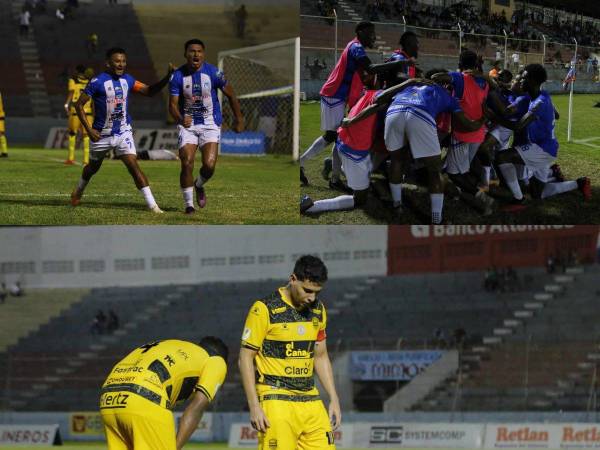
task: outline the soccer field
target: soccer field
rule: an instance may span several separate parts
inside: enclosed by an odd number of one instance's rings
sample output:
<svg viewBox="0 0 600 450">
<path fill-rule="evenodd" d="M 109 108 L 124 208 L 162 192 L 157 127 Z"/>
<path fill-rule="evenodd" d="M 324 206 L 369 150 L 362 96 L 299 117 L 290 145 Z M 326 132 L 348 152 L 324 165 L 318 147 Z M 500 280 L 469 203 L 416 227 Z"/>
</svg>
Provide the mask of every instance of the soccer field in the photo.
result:
<svg viewBox="0 0 600 450">
<path fill-rule="evenodd" d="M 560 147 L 557 161 L 567 179 L 575 179 L 582 176 L 588 176 L 592 182 L 593 195 L 591 202 L 582 202 L 583 197 L 579 191 L 573 191 L 540 201 L 530 201 L 526 209 L 517 213 L 507 213 L 496 208 L 492 215 L 483 216 L 461 200 L 445 197 L 444 204 L 444 222 L 454 224 L 600 224 L 600 108 L 593 108 L 600 99 L 600 95 L 574 95 L 572 132 L 573 142 L 567 143 L 568 95 L 552 96 L 553 101 L 560 114 L 560 119 L 556 123 L 556 132 Z M 390 210 L 383 205 L 379 199 L 371 195 L 365 208 L 351 211 L 328 212 L 315 216 L 302 216 L 301 222 L 305 224 L 342 224 L 426 223 L 430 220 L 429 209 L 429 196 L 425 190 L 409 191 L 405 188 L 403 195 L 410 207 L 406 208 L 401 218 L 393 218 Z M 306 172 L 311 186 L 301 188 L 301 192 L 309 195 L 314 200 L 335 197 L 341 193 L 329 189 L 327 183 L 321 176 L 322 160 L 331 152 L 327 151 L 320 156 L 306 163 Z M 302 104 L 300 138 L 302 153 L 320 134 L 320 106 L 316 101 Z M 505 204 L 511 195 L 504 189 L 492 189 L 490 193 L 496 200 L 497 205 Z"/>
<path fill-rule="evenodd" d="M 119 160 L 105 160 L 100 170 L 92 179 L 85 192 L 80 207 L 70 207 L 70 195 L 81 174 L 82 166 L 64 166 L 66 150 L 53 150 L 9 147 L 9 157 L 0 161 L 0 222 L 4 225 L 75 225 L 120 224 L 126 225 L 147 224 L 282 224 L 298 223 L 298 166 L 292 163 L 289 156 L 244 157 L 220 156 L 214 176 L 206 186 L 207 206 L 190 216 L 185 215 L 179 184 L 179 161 L 139 161 L 147 177 L 157 202 L 166 214 L 158 215 L 149 212 L 141 195 L 136 188 L 124 165 Z M 200 162 L 197 156 L 194 172 L 199 170 Z M 79 149 L 77 157 L 82 157 Z"/>
</svg>

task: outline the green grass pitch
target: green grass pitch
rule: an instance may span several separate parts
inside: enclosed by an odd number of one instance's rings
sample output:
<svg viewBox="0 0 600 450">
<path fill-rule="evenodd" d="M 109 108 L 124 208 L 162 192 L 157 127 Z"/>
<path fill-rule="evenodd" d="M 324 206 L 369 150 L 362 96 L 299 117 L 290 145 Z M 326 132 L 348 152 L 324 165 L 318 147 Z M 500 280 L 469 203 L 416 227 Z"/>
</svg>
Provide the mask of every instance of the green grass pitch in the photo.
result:
<svg viewBox="0 0 600 450">
<path fill-rule="evenodd" d="M 496 209 L 492 215 L 484 217 L 461 200 L 456 200 L 446 197 L 444 203 L 444 222 L 455 224 L 600 224 L 600 126 L 600 109 L 593 106 L 600 100 L 600 95 L 574 95 L 572 131 L 573 142 L 567 143 L 568 95 L 557 95 L 552 98 L 561 118 L 556 123 L 556 132 L 560 147 L 557 161 L 567 179 L 575 179 L 582 176 L 589 176 L 592 182 L 593 195 L 591 202 L 583 202 L 581 193 L 577 190 L 540 201 L 532 201 L 526 209 L 517 213 L 509 213 Z M 403 197 L 409 196 L 408 200 L 415 207 L 406 209 L 401 218 L 393 218 L 390 211 L 377 199 L 371 196 L 365 208 L 359 210 L 323 213 L 318 216 L 303 216 L 300 221 L 305 224 L 342 224 L 426 223 L 429 218 L 429 196 L 423 189 L 416 191 L 403 190 Z M 300 149 L 301 153 L 320 135 L 320 106 L 316 101 L 302 104 L 301 113 Z M 301 192 L 310 195 L 313 200 L 335 197 L 339 192 L 330 190 L 320 174 L 323 158 L 329 154 L 329 149 L 321 155 L 306 163 L 306 172 L 311 186 L 301 188 Z M 509 195 L 508 190 L 498 189 L 491 192 L 497 199 L 497 205 L 507 201 Z"/>
<path fill-rule="evenodd" d="M 67 150 L 53 150 L 9 147 L 9 157 L 0 159 L 0 223 L 4 225 L 80 225 L 113 224 L 133 225 L 138 224 L 283 224 L 298 223 L 298 166 L 292 163 L 289 156 L 242 157 L 220 155 L 214 177 L 206 184 L 207 206 L 190 216 L 185 215 L 179 184 L 179 161 L 139 161 L 147 177 L 158 204 L 166 213 L 161 215 L 152 214 L 146 208 L 143 198 L 136 188 L 124 165 L 118 160 L 106 160 L 86 189 L 80 206 L 74 208 L 69 205 L 70 195 L 81 174 L 82 166 L 64 166 Z M 199 171 L 200 161 L 197 155 L 194 172 Z M 81 149 L 76 156 L 81 160 Z"/>
</svg>

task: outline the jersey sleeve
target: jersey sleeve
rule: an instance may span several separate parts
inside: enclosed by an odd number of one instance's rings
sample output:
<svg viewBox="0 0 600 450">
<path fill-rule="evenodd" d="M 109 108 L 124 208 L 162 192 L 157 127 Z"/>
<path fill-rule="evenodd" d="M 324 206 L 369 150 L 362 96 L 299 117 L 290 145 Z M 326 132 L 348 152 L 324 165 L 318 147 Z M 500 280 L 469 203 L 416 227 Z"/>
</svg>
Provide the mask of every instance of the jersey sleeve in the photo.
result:
<svg viewBox="0 0 600 450">
<path fill-rule="evenodd" d="M 452 84 L 454 89 L 454 96 L 457 98 L 462 98 L 464 91 L 464 79 L 462 73 L 458 72 L 449 72 L 448 74 L 450 75 Z"/>
<path fill-rule="evenodd" d="M 217 69 L 216 68 L 213 74 L 212 81 L 214 87 L 219 89 L 223 89 L 227 84 L 227 81 L 225 77 L 223 72 Z"/>
<path fill-rule="evenodd" d="M 242 337 L 242 346 L 255 350 L 259 350 L 267 333 L 269 322 L 269 314 L 267 306 L 263 302 L 257 301 L 252 306 L 247 316 Z"/>
<path fill-rule="evenodd" d="M 354 43 L 349 50 L 349 54 L 353 59 L 358 60 L 362 58 L 366 58 L 367 56 L 363 46 L 358 43 Z"/>
<path fill-rule="evenodd" d="M 462 110 L 457 99 L 449 94 L 447 90 L 440 86 L 435 86 L 444 100 L 445 104 L 445 108 L 441 111 L 450 113 L 461 112 Z"/>
<path fill-rule="evenodd" d="M 71 78 L 69 78 L 68 83 L 68 91 L 74 91 L 76 89 L 76 85 L 74 80 Z"/>
<path fill-rule="evenodd" d="M 319 329 L 317 337 L 317 342 L 320 342 L 326 339 L 327 314 L 326 311 L 324 304 L 322 307 L 322 319 L 319 325 Z"/>
<path fill-rule="evenodd" d="M 181 74 L 178 70 L 171 75 L 171 77 L 169 83 L 169 91 L 170 95 L 174 96 L 178 96 L 181 95 L 182 83 L 182 79 Z"/>
<path fill-rule="evenodd" d="M 218 390 L 223 383 L 227 372 L 227 367 L 225 361 L 220 356 L 214 356 L 209 358 L 194 390 L 202 392 L 212 403 L 216 395 Z"/>
<path fill-rule="evenodd" d="M 98 79 L 99 78 L 93 78 L 87 85 L 83 91 L 83 93 L 84 93 L 90 97 L 94 97 L 94 96 L 98 90 L 99 85 L 100 83 Z"/>
</svg>

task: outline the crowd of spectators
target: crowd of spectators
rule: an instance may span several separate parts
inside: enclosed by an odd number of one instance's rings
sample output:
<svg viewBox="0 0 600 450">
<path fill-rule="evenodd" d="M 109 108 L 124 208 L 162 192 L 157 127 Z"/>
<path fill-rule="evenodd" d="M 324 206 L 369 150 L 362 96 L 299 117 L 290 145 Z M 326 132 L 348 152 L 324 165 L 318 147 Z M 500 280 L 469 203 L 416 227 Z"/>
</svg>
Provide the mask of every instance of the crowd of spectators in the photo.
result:
<svg viewBox="0 0 600 450">
<path fill-rule="evenodd" d="M 490 266 L 485 273 L 483 286 L 486 291 L 491 292 L 514 292 L 520 289 L 520 283 L 519 278 L 515 270 L 510 266 L 499 269 L 494 266 Z"/>
<path fill-rule="evenodd" d="M 102 310 L 98 310 L 98 311 L 92 322 L 90 329 L 91 334 L 110 334 L 119 328 L 120 324 L 119 318 L 111 308 L 108 313 L 108 317 Z"/>
</svg>

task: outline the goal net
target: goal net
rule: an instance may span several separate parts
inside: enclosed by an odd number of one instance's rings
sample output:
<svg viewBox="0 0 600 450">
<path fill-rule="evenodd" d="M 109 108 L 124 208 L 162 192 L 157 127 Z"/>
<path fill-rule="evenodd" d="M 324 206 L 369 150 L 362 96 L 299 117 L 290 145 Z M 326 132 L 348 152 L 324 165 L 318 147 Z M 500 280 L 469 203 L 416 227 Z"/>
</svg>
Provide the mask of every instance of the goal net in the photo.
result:
<svg viewBox="0 0 600 450">
<path fill-rule="evenodd" d="M 244 153 L 244 142 L 253 142 L 257 139 L 263 139 L 264 152 L 268 154 L 288 154 L 298 159 L 299 95 L 299 37 L 255 46 L 219 52 L 218 57 L 219 68 L 235 91 L 245 118 L 245 128 L 250 134 L 237 137 L 229 132 L 228 136 L 240 140 L 240 153 Z M 223 118 L 223 131 L 229 130 L 233 121 L 233 114 L 227 99 L 223 96 L 222 100 Z M 226 141 L 222 140 L 222 150 Z"/>
</svg>

